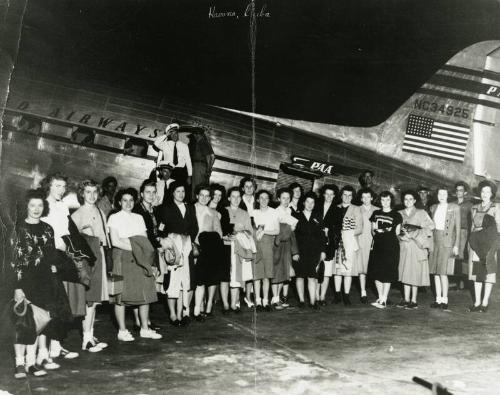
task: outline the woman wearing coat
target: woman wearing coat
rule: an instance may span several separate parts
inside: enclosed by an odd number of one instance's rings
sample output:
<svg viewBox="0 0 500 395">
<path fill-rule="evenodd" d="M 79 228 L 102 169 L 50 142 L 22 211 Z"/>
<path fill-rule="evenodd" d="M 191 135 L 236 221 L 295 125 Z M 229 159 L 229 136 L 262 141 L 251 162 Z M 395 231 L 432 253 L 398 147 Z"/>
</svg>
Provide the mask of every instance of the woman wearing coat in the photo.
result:
<svg viewBox="0 0 500 395">
<path fill-rule="evenodd" d="M 342 219 L 341 226 L 341 239 L 335 255 L 335 267 L 334 271 L 335 291 L 335 297 L 334 301 L 337 305 L 342 299 L 345 306 L 351 304 L 349 296 L 350 289 L 352 282 L 352 277 L 357 275 L 356 269 L 357 269 L 356 263 L 358 259 L 359 249 L 357 238 L 363 231 L 363 216 L 359 207 L 352 204 L 352 200 L 356 192 L 352 186 L 348 185 L 343 187 L 340 193 L 341 195 L 342 203 L 338 206 L 340 210 L 340 215 Z M 341 297 L 342 279 L 343 278 L 344 292 Z"/>
<path fill-rule="evenodd" d="M 240 208 L 241 199 L 241 190 L 237 187 L 233 187 L 228 190 L 228 196 L 229 206 L 222 209 L 221 218 L 221 225 L 224 238 L 226 265 L 230 272 L 230 282 L 221 283 L 221 298 L 223 302 L 223 315 L 231 311 L 236 313 L 240 313 L 240 289 L 243 288 L 245 283 L 253 278 L 252 267 L 252 262 L 255 258 L 256 249 L 253 237 L 253 229 L 250 216 L 247 211 Z M 231 289 L 231 299 L 230 310 L 228 303 L 228 284 Z"/>
<path fill-rule="evenodd" d="M 472 227 L 469 239 L 469 280 L 474 281 L 475 300 L 473 305 L 469 309 L 470 312 L 486 312 L 488 308 L 491 293 L 493 285 L 496 281 L 496 275 L 498 259 L 500 224 L 500 203 L 493 203 L 497 190 L 496 184 L 486 180 L 479 183 L 478 189 L 481 197 L 481 202 L 473 206 L 471 210 L 472 216 Z M 484 296 L 482 294 L 484 287 Z"/>
<path fill-rule="evenodd" d="M 299 298 L 299 307 L 305 307 L 304 294 L 304 278 L 308 279 L 307 288 L 308 286 L 309 302 L 311 308 L 318 309 L 319 305 L 316 301 L 317 269 L 320 262 L 325 260 L 326 256 L 327 240 L 323 230 L 322 219 L 317 213 L 313 212 L 316 200 L 316 195 L 312 192 L 304 194 L 304 209 L 298 216 L 298 222 L 295 230 L 295 234 L 299 251 L 299 256 L 293 256 L 297 260 L 294 266 L 296 275 L 296 285 Z"/>
<path fill-rule="evenodd" d="M 190 313 L 189 309 L 192 293 L 193 286 L 191 266 L 193 262 L 191 254 L 196 237 L 198 233 L 198 224 L 194 207 L 185 203 L 186 189 L 185 184 L 179 181 L 171 182 L 169 191 L 172 197 L 172 201 L 159 209 L 158 214 L 160 237 L 165 238 L 173 245 L 176 252 L 176 261 L 175 265 L 170 266 L 170 282 L 167 290 L 169 313 L 170 311 L 170 323 L 175 326 L 184 326 L 188 325 L 190 321 L 189 317 Z"/>
<path fill-rule="evenodd" d="M 407 191 L 402 194 L 404 201 L 405 209 L 400 211 L 403 221 L 401 228 L 403 232 L 399 235 L 400 245 L 399 280 L 404 285 L 404 299 L 396 307 L 414 310 L 418 308 L 417 300 L 418 286 L 430 286 L 428 257 L 433 245 L 432 240 L 432 231 L 434 228 L 434 223 L 425 210 L 416 208 L 417 194 L 413 191 Z"/>
<path fill-rule="evenodd" d="M 370 220 L 372 214 L 380 208 L 372 204 L 375 197 L 374 191 L 369 188 L 363 188 L 358 191 L 358 199 L 361 203 L 360 210 L 363 216 L 363 228 L 361 233 L 358 237 L 358 243 L 360 248 L 357 261 L 356 262 L 356 271 L 359 276 L 361 295 L 360 299 L 363 304 L 367 304 L 368 302 L 366 290 L 366 279 L 368 271 L 368 265 L 373 242 L 372 229 L 372 223 Z"/>
<path fill-rule="evenodd" d="M 459 253 L 459 249 L 461 222 L 460 207 L 454 203 L 448 203 L 448 188 L 444 186 L 437 189 L 438 204 L 431 205 L 430 212 L 434 222 L 435 228 L 433 232 L 433 250 L 429 258 L 429 268 L 430 274 L 434 276 L 436 299 L 431 305 L 431 308 L 440 308 L 444 310 L 448 310 L 448 287 L 449 289 L 448 275 L 453 275 L 455 258 Z"/>
</svg>

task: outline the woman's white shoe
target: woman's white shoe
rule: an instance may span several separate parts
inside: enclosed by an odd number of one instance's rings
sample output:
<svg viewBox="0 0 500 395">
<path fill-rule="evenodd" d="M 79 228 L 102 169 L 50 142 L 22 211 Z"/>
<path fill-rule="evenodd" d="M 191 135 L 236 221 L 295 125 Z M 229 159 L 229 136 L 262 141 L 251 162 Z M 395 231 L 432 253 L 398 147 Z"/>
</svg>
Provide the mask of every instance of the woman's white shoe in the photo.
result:
<svg viewBox="0 0 500 395">
<path fill-rule="evenodd" d="M 117 335 L 117 339 L 120 341 L 129 342 L 136 340 L 134 338 L 128 330 L 120 330 Z"/>
<path fill-rule="evenodd" d="M 143 338 L 147 338 L 157 340 L 162 338 L 162 335 L 153 330 L 149 329 L 141 329 L 140 332 L 140 337 Z"/>
</svg>

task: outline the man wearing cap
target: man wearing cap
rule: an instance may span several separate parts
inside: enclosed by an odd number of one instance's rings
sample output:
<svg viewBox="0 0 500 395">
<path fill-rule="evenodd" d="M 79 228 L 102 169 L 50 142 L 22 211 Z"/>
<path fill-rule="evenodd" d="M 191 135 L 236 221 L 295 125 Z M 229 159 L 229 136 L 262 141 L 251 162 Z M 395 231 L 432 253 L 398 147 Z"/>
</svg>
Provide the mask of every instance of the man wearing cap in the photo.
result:
<svg viewBox="0 0 500 395">
<path fill-rule="evenodd" d="M 168 190 L 170 185 L 174 180 L 171 175 L 173 168 L 170 164 L 165 161 L 159 161 L 156 171 L 157 176 L 156 179 L 156 197 L 153 205 L 157 206 L 166 204 L 169 196 Z"/>
<path fill-rule="evenodd" d="M 419 209 L 424 209 L 430 216 L 430 209 L 431 205 L 430 192 L 429 188 L 426 187 L 421 185 L 417 187 L 417 192 L 419 196 L 419 200 L 416 202 L 415 207 Z"/>
<path fill-rule="evenodd" d="M 171 177 L 172 179 L 191 184 L 192 170 L 192 162 L 187 144 L 179 140 L 178 134 L 180 127 L 178 123 L 172 123 L 166 127 L 164 135 L 157 138 L 154 143 L 154 146 L 161 150 L 163 157 L 163 161 L 173 166 Z"/>
</svg>

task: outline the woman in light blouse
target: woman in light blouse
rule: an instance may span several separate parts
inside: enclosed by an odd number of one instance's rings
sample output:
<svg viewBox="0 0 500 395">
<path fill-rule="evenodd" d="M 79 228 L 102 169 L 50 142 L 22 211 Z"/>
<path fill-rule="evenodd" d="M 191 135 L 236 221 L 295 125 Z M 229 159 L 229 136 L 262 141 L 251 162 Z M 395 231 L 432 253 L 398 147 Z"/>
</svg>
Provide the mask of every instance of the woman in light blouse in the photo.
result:
<svg viewBox="0 0 500 395">
<path fill-rule="evenodd" d="M 256 258 L 253 265 L 253 278 L 255 301 L 255 305 L 258 310 L 263 309 L 270 311 L 271 307 L 269 300 L 270 281 L 274 276 L 273 268 L 274 270 L 273 254 L 275 237 L 280 233 L 280 225 L 278 215 L 275 209 L 268 206 L 271 200 L 271 196 L 269 192 L 265 190 L 261 190 L 255 195 L 258 202 L 258 209 L 254 210 L 254 220 L 256 229 L 255 236 L 257 251 Z"/>
<path fill-rule="evenodd" d="M 116 196 L 116 206 L 122 208 L 119 212 L 111 215 L 108 220 L 108 224 L 113 248 L 113 274 L 123 276 L 123 291 L 110 299 L 115 306 L 115 314 L 119 329 L 117 340 L 128 342 L 135 339 L 127 329 L 125 323 L 125 306 L 139 306 L 139 313 L 141 325 L 140 338 L 161 339 L 161 335 L 149 328 L 149 305 L 157 301 L 154 272 L 152 268 L 153 256 L 150 261 L 141 261 L 134 254 L 131 238 L 139 236 L 143 243 L 149 243 L 150 250 L 154 250 L 147 237 L 146 225 L 142 216 L 132 212 L 137 196 L 137 191 L 132 188 L 119 190 Z"/>
</svg>

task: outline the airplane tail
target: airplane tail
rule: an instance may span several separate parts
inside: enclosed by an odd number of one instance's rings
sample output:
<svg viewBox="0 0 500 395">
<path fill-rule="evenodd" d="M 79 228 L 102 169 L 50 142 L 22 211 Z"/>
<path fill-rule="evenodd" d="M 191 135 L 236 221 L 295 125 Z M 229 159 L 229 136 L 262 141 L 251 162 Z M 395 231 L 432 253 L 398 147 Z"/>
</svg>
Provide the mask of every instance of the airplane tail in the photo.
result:
<svg viewBox="0 0 500 395">
<path fill-rule="evenodd" d="M 477 176 L 500 180 L 500 167 L 496 162 L 496 154 L 500 149 L 500 76 L 500 41 L 488 41 L 473 45 L 461 51 L 447 62 L 390 117 L 379 125 L 364 128 L 325 124 L 282 118 L 227 109 L 231 111 L 261 119 L 344 142 L 350 145 L 373 151 L 380 159 L 385 157 L 398 160 L 402 166 L 408 165 L 418 167 L 445 180 L 463 180 L 473 184 L 477 182 Z"/>
</svg>

